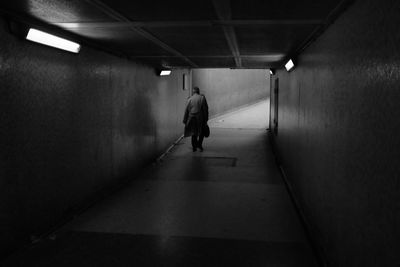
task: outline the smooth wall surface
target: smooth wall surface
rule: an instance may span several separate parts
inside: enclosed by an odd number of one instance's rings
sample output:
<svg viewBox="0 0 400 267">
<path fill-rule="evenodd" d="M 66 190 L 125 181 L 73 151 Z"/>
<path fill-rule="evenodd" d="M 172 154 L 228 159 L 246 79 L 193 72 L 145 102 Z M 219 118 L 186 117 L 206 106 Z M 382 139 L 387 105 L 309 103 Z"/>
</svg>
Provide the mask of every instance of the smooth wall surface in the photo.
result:
<svg viewBox="0 0 400 267">
<path fill-rule="evenodd" d="M 297 68 L 293 72 L 280 71 L 277 76 L 279 80 L 279 130 L 275 140 L 287 174 L 311 224 L 325 250 L 328 260 L 329 266 L 399 266 L 400 262 L 400 164 L 400 52 L 400 33 L 398 29 L 400 4 L 398 1 L 360 1 L 355 2 L 317 41 L 305 50 L 299 59 Z"/>
<path fill-rule="evenodd" d="M 214 116 L 222 114 L 227 111 L 265 99 L 269 98 L 270 74 L 267 75 L 267 70 L 221 69 L 194 69 L 192 72 L 192 85 L 200 88 L 200 92 L 206 96 L 209 107 L 210 116 Z"/>
<path fill-rule="evenodd" d="M 188 70 L 174 71 L 170 77 L 158 77 L 153 69 L 85 47 L 77 55 L 21 40 L 9 33 L 5 22 L 1 19 L 0 24 L 0 186 L 0 256 L 4 256 L 17 246 L 29 242 L 30 238 L 44 232 L 56 224 L 67 214 L 99 192 L 108 188 L 127 177 L 134 179 L 135 173 L 141 165 L 155 158 L 183 133 L 182 119 L 188 91 L 182 91 L 182 75 Z"/>
</svg>

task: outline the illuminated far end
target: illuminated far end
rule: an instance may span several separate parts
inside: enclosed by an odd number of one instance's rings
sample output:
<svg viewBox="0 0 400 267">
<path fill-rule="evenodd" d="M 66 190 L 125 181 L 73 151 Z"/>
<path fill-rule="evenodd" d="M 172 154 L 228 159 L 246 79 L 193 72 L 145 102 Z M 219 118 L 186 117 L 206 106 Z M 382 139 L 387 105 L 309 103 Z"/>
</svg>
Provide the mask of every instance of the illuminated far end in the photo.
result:
<svg viewBox="0 0 400 267">
<path fill-rule="evenodd" d="M 79 53 L 81 47 L 80 44 L 67 40 L 63 38 L 52 35 L 36 29 L 31 28 L 28 33 L 25 39 L 35 42 L 60 49 L 75 53 Z"/>
<path fill-rule="evenodd" d="M 171 70 L 161 70 L 160 75 L 161 76 L 167 76 L 171 74 Z"/>
<path fill-rule="evenodd" d="M 289 71 L 294 67 L 294 64 L 292 60 L 290 59 L 285 65 L 286 70 Z"/>
</svg>

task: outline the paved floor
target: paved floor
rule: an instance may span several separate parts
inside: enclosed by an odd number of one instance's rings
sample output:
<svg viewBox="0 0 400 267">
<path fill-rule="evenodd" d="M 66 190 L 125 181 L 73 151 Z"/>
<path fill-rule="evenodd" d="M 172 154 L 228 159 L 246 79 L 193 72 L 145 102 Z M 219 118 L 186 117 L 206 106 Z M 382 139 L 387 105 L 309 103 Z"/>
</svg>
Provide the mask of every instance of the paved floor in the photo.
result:
<svg viewBox="0 0 400 267">
<path fill-rule="evenodd" d="M 211 135 L 204 143 L 205 152 L 191 152 L 190 139 L 185 139 L 163 158 L 162 162 L 147 169 L 124 189 L 98 204 L 67 225 L 56 234 L 26 251 L 9 259 L 5 266 L 203 266 L 315 266 L 314 260 L 300 223 L 274 161 L 266 135 L 268 103 L 261 103 L 215 119 L 210 121 Z"/>
</svg>

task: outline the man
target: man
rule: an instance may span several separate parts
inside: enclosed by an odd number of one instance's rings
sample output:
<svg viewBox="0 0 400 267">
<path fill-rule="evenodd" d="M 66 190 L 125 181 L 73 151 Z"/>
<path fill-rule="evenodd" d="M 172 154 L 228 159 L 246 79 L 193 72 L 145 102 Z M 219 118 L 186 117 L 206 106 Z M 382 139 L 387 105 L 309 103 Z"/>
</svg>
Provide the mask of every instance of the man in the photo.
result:
<svg viewBox="0 0 400 267">
<path fill-rule="evenodd" d="M 207 124 L 208 118 L 208 107 L 206 99 L 204 95 L 200 95 L 200 91 L 198 87 L 194 87 L 192 96 L 188 100 L 185 111 L 183 122 L 185 125 L 185 131 L 184 136 L 187 137 L 191 136 L 191 140 L 193 151 L 194 153 L 198 147 L 202 153 L 203 150 L 202 143 L 204 138 L 204 134 L 205 128 Z"/>
</svg>

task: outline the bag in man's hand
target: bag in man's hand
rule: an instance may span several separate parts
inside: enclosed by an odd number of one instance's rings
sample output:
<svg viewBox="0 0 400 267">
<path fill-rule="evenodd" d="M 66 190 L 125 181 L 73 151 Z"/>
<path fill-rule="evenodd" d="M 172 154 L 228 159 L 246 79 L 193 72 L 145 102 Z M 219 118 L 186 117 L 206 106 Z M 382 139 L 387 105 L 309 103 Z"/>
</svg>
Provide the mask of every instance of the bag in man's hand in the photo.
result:
<svg viewBox="0 0 400 267">
<path fill-rule="evenodd" d="M 210 129 L 208 125 L 206 124 L 204 127 L 204 135 L 206 138 L 210 136 Z"/>
</svg>

